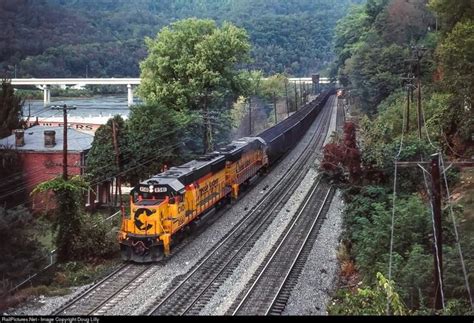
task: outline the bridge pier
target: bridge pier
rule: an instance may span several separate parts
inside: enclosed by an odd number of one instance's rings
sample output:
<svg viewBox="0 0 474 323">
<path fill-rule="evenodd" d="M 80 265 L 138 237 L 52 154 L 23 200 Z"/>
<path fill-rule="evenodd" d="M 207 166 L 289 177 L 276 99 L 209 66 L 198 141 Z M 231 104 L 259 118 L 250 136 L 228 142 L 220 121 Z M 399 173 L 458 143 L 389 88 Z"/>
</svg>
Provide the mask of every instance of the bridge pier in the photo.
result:
<svg viewBox="0 0 474 323">
<path fill-rule="evenodd" d="M 133 99 L 133 88 L 131 84 L 127 84 L 128 94 L 128 105 L 129 107 L 133 105 L 134 104 Z"/>
<path fill-rule="evenodd" d="M 45 85 L 43 86 L 44 96 L 44 106 L 49 105 L 51 101 L 50 86 L 51 85 Z"/>
</svg>

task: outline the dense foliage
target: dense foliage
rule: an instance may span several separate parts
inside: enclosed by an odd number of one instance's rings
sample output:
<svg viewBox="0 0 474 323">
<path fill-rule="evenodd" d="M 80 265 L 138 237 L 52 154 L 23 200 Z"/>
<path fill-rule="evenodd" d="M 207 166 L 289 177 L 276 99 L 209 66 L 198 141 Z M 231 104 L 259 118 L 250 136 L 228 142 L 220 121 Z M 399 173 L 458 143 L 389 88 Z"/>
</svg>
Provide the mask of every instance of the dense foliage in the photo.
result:
<svg viewBox="0 0 474 323">
<path fill-rule="evenodd" d="M 304 76 L 322 69 L 331 59 L 331 47 L 332 31 L 336 21 L 343 16 L 350 3 L 360 3 L 360 0 L 270 0 L 242 0 L 236 1 L 224 0 L 163 1 L 147 0 L 140 1 L 38 0 L 1 0 L 0 8 L 0 70 L 6 70 L 13 76 L 16 72 L 18 77 L 65 77 L 69 76 L 110 77 L 137 77 L 139 73 L 138 62 L 147 56 L 144 41 L 145 36 L 152 37 L 164 26 L 176 20 L 191 17 L 214 19 L 220 23 L 228 21 L 246 29 L 253 45 L 252 56 L 253 62 L 249 68 L 262 69 L 267 75 L 278 72 Z"/>
<path fill-rule="evenodd" d="M 364 112 L 358 123 L 358 147 L 361 153 L 361 181 L 344 185 L 346 205 L 345 214 L 345 249 L 351 256 L 346 256 L 345 273 L 356 270 L 363 285 L 356 290 L 340 290 L 330 311 L 341 314 L 385 313 L 387 301 L 377 297 L 377 272 L 388 277 L 392 211 L 394 216 L 394 226 L 392 264 L 392 278 L 401 303 L 405 304 L 409 313 L 420 314 L 432 313 L 434 296 L 433 275 L 433 233 L 428 191 L 430 180 L 418 167 L 398 168 L 394 174 L 394 162 L 427 160 L 432 153 L 439 152 L 454 158 L 469 158 L 474 152 L 474 145 L 471 136 L 474 130 L 474 112 L 472 108 L 474 47 L 473 38 L 474 14 L 471 1 L 423 0 L 368 0 L 366 4 L 353 9 L 336 27 L 335 49 L 338 56 L 332 70 L 346 87 L 345 102 L 353 103 L 350 109 Z M 448 207 L 444 209 L 442 218 L 445 307 L 442 314 L 472 314 Z M 404 77 L 415 74 L 417 53 L 422 53 L 420 61 L 422 122 L 421 139 L 417 131 L 416 100 L 406 92 Z M 460 220 L 460 244 L 463 249 L 470 288 L 474 289 L 472 278 L 472 230 Z M 337 154 L 329 154 L 346 145 L 340 140 L 327 146 L 325 159 L 332 161 Z M 447 174 L 450 187 L 456 183 L 457 171 L 451 169 Z M 464 219 L 462 209 L 456 208 L 453 214 L 458 219 Z M 340 162 L 339 167 L 343 174 L 348 173 L 347 166 Z M 406 115 L 407 99 L 412 103 L 410 115 Z M 410 131 L 403 131 L 408 117 Z M 360 305 L 365 304 L 368 308 L 361 312 Z M 396 192 L 393 191 L 396 173 Z"/>
<path fill-rule="evenodd" d="M 15 95 L 13 87 L 9 81 L 3 78 L 1 85 L 0 92 L 0 138 L 8 136 L 12 133 L 12 130 L 20 128 L 22 126 L 21 121 L 21 113 L 23 104 L 23 100 L 19 96 Z"/>
<path fill-rule="evenodd" d="M 2 180 L 0 183 L 0 206 L 8 208 L 20 205 L 26 198 L 26 187 L 23 174 L 23 164 L 19 153 L 12 147 L 5 147 L 0 145 L 0 177 Z"/>
<path fill-rule="evenodd" d="M 2 255 L 0 262 L 0 294 L 11 288 L 13 283 L 19 283 L 21 279 L 36 272 L 46 262 L 39 242 L 32 237 L 31 232 L 34 223 L 34 219 L 27 209 L 22 207 L 7 209 L 0 207 L 0 234 L 2 238 L 2 242 L 0 245 L 0 251 Z"/>
<path fill-rule="evenodd" d="M 202 117 L 195 120 L 195 124 L 202 134 L 202 145 L 204 152 L 213 150 L 217 127 L 212 124 L 219 125 L 226 119 L 220 118 L 225 115 L 239 96 L 244 93 L 247 83 L 245 76 L 236 66 L 247 61 L 250 47 L 246 31 L 226 22 L 220 29 L 213 20 L 201 20 L 193 18 L 179 21 L 168 27 L 163 28 L 154 40 L 147 38 L 147 44 L 150 55 L 141 63 L 142 79 L 140 93 L 147 103 L 155 103 L 171 109 L 173 113 L 188 115 L 189 112 L 198 114 Z"/>
<path fill-rule="evenodd" d="M 62 262 L 88 259 L 99 256 L 102 257 L 110 254 L 114 251 L 113 236 L 106 224 L 100 219 L 100 216 L 86 215 L 84 211 L 84 192 L 87 190 L 88 184 L 78 177 L 74 177 L 66 181 L 60 177 L 41 183 L 33 190 L 32 194 L 47 192 L 53 192 L 57 206 L 55 210 L 55 219 L 53 224 L 53 228 L 56 232 L 55 238 L 56 252 L 58 261 Z"/>
</svg>

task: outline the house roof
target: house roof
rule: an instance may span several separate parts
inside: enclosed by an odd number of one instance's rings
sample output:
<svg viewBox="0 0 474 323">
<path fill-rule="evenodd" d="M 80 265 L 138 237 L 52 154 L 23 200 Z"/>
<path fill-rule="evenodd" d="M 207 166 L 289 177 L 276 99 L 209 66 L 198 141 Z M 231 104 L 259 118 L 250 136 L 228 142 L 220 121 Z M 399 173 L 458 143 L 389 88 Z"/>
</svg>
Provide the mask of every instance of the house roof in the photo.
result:
<svg viewBox="0 0 474 323">
<path fill-rule="evenodd" d="M 0 145 L 14 148 L 18 150 L 25 151 L 57 152 L 63 150 L 63 127 L 35 126 L 24 130 L 24 137 L 25 145 L 20 147 L 15 147 L 15 133 L 9 136 L 0 140 Z M 82 152 L 91 148 L 94 136 L 69 128 L 68 129 L 68 151 Z M 55 146 L 50 148 L 44 146 L 44 130 L 55 130 Z"/>
</svg>

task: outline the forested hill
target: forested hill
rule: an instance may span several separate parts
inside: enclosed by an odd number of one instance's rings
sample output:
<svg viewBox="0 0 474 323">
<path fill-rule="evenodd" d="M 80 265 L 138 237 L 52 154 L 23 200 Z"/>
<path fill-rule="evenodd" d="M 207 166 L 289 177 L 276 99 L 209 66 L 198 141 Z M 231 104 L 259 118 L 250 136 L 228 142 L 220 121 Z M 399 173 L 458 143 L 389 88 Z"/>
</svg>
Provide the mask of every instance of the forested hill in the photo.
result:
<svg viewBox="0 0 474 323">
<path fill-rule="evenodd" d="M 363 0 L 138 0 L 134 1 L 124 0 L 0 0 L 0 72 L 6 71 L 13 77 L 16 64 L 17 77 L 86 77 L 114 77 L 139 75 L 139 63 L 146 55 L 144 36 L 154 37 L 163 26 L 182 18 L 193 17 L 214 19 L 219 22 L 230 21 L 248 31 L 253 47 L 251 68 L 263 70 L 267 74 L 285 72 L 291 75 L 305 75 L 323 69 L 331 58 L 331 46 L 334 26 L 337 20 L 344 16 L 351 4 L 363 2 Z"/>
</svg>

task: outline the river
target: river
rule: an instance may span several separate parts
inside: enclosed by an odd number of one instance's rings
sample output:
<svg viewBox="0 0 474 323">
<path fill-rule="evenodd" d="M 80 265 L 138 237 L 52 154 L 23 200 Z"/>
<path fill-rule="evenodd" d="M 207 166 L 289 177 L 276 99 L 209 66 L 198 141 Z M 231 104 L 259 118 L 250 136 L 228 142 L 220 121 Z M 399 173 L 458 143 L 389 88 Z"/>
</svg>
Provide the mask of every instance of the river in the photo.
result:
<svg viewBox="0 0 474 323">
<path fill-rule="evenodd" d="M 122 95 L 103 95 L 91 97 L 81 97 L 77 98 L 65 97 L 51 97 L 51 103 L 45 107 L 42 100 L 26 100 L 23 107 L 23 114 L 26 118 L 30 112 L 32 117 L 46 118 L 53 117 L 57 117 L 62 115 L 62 111 L 52 110 L 51 107 L 57 105 L 77 106 L 77 110 L 70 110 L 68 115 L 74 117 L 101 117 L 113 116 L 118 114 L 124 117 L 128 116 L 130 110 L 127 104 L 127 94 Z M 135 99 L 134 103 L 138 103 L 137 97 Z"/>
</svg>

